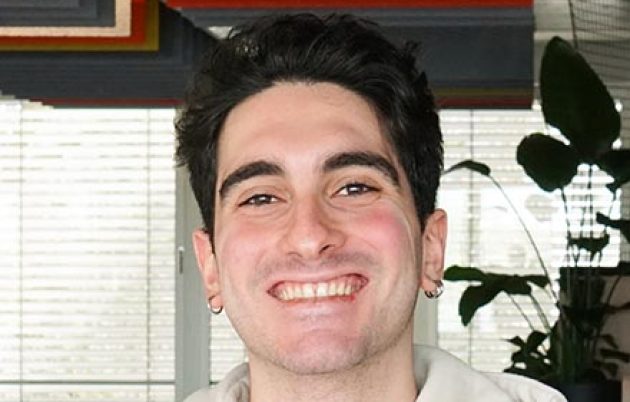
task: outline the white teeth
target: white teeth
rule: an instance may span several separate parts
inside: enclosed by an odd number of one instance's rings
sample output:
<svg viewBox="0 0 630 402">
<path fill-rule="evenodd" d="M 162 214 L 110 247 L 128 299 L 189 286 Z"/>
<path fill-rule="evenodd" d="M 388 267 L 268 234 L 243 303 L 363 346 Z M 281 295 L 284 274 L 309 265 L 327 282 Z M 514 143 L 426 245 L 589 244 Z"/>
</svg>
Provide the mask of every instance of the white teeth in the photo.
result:
<svg viewBox="0 0 630 402">
<path fill-rule="evenodd" d="M 283 301 L 289 301 L 297 299 L 313 299 L 340 296 L 348 296 L 360 290 L 364 285 L 355 277 L 343 277 L 329 282 L 307 283 L 283 283 L 274 293 L 277 298 Z"/>
<path fill-rule="evenodd" d="M 337 287 L 335 282 L 333 282 L 328 285 L 328 290 L 327 295 L 330 296 L 334 296 L 336 295 L 336 291 Z"/>
<path fill-rule="evenodd" d="M 317 289 L 316 293 L 317 297 L 323 297 L 327 296 L 328 292 L 327 289 L 328 287 L 326 283 L 318 283 L 317 285 Z"/>
<path fill-rule="evenodd" d="M 302 285 L 303 297 L 306 298 L 310 298 L 314 297 L 314 292 L 313 285 L 311 284 L 304 284 Z"/>
</svg>

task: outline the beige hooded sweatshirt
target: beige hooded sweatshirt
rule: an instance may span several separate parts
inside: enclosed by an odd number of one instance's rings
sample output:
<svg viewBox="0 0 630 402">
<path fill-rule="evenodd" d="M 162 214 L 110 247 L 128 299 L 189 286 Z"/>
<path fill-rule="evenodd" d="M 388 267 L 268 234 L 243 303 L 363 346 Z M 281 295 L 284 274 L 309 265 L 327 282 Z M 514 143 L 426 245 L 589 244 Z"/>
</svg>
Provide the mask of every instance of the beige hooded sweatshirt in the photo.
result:
<svg viewBox="0 0 630 402">
<path fill-rule="evenodd" d="M 484 373 L 476 371 L 453 356 L 442 350 L 425 346 L 415 346 L 414 351 L 414 368 L 416 380 L 420 392 L 416 402 L 566 402 L 565 398 L 557 391 L 539 382 L 520 376 L 503 373 Z M 217 386 L 211 389 L 203 389 L 194 393 L 187 398 L 184 402 L 249 402 L 249 376 L 247 364 L 242 364 L 233 369 Z"/>
</svg>

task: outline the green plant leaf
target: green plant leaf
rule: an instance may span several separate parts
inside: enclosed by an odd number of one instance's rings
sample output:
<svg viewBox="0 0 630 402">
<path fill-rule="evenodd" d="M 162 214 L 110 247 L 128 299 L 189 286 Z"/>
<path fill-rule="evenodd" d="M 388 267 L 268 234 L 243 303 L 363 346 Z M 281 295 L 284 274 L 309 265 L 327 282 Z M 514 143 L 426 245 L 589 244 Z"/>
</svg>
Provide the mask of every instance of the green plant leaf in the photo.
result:
<svg viewBox="0 0 630 402">
<path fill-rule="evenodd" d="M 601 335 L 600 336 L 600 340 L 607 344 L 610 347 L 616 350 L 620 349 L 613 335 L 609 334 L 603 334 Z"/>
<path fill-rule="evenodd" d="M 531 287 L 523 277 L 515 275 L 508 276 L 504 275 L 494 274 L 498 276 L 497 277 L 498 284 L 502 291 L 508 294 L 513 295 L 530 295 L 532 290 Z"/>
<path fill-rule="evenodd" d="M 532 283 L 541 288 L 542 288 L 546 287 L 549 283 L 549 279 L 544 275 L 526 275 L 522 277 L 528 282 Z"/>
<path fill-rule="evenodd" d="M 524 340 L 519 336 L 516 336 L 506 341 L 518 347 L 523 348 L 527 345 L 526 344 Z"/>
<path fill-rule="evenodd" d="M 614 150 L 611 150 L 603 154 L 597 161 L 597 165 L 615 180 L 609 184 L 605 187 L 614 192 L 624 184 L 630 181 L 630 149 L 618 149 Z"/>
<path fill-rule="evenodd" d="M 538 348 L 544 341 L 547 337 L 547 334 L 544 333 L 539 331 L 532 331 L 528 337 L 526 343 L 526 350 L 530 352 L 535 352 Z"/>
<path fill-rule="evenodd" d="M 488 165 L 483 163 L 472 160 L 464 160 L 452 166 L 444 171 L 444 175 L 461 169 L 467 169 L 476 172 L 485 176 L 490 176 L 491 170 Z"/>
<path fill-rule="evenodd" d="M 459 306 L 459 314 L 463 325 L 467 326 L 470 322 L 478 309 L 491 302 L 499 293 L 504 292 L 511 295 L 530 295 L 532 290 L 531 287 L 524 278 L 516 275 L 510 275 L 491 273 L 485 273 L 481 279 L 474 278 L 473 281 L 481 281 L 481 285 L 472 285 L 465 289 L 460 299 Z M 461 279 L 465 281 L 470 279 Z M 460 271 L 464 275 L 464 271 Z M 465 270 L 470 268 L 463 268 Z"/>
<path fill-rule="evenodd" d="M 630 302 L 627 302 L 619 306 L 606 305 L 605 308 L 605 312 L 607 315 L 614 314 L 624 311 L 629 311 L 630 309 Z"/>
<path fill-rule="evenodd" d="M 615 378 L 617 374 L 618 370 L 618 365 L 614 363 L 610 362 L 604 362 L 596 360 L 594 360 L 593 363 L 594 366 L 599 369 L 606 372 L 610 377 Z"/>
<path fill-rule="evenodd" d="M 474 286 L 469 286 L 462 294 L 459 304 L 459 314 L 463 325 L 466 326 L 469 324 L 477 310 L 483 306 L 489 303 L 500 293 L 501 289 L 495 281 L 485 281 L 482 285 Z"/>
<path fill-rule="evenodd" d="M 525 363 L 526 359 L 526 355 L 524 352 L 524 347 L 522 347 L 511 355 L 511 360 L 513 364 L 521 363 Z"/>
<path fill-rule="evenodd" d="M 630 362 L 630 354 L 617 350 L 602 348 L 599 351 L 602 357 L 606 359 L 612 359 L 621 361 L 626 363 Z"/>
<path fill-rule="evenodd" d="M 626 240 L 630 242 L 630 220 L 624 219 L 614 220 L 599 212 L 596 215 L 596 221 L 601 224 L 619 230 Z"/>
<path fill-rule="evenodd" d="M 563 306 L 562 310 L 562 314 L 567 325 L 562 328 L 562 332 L 558 334 L 564 344 L 569 340 L 575 341 L 574 348 L 578 348 L 583 349 L 582 342 L 594 340 L 597 335 L 605 317 L 605 307 L 601 304 L 593 307 L 577 306 L 578 307 Z"/>
<path fill-rule="evenodd" d="M 517 161 L 524 169 L 527 175 L 542 189 L 549 192 L 562 188 L 571 182 L 573 178 L 576 174 L 579 163 L 579 157 L 574 149 L 551 137 L 540 133 L 533 133 L 523 138 L 517 148 L 516 157 Z"/>
<path fill-rule="evenodd" d="M 584 162 L 591 164 L 595 162 L 599 156 L 610 150 L 613 143 L 620 135 L 620 116 L 615 107 L 614 101 L 603 83 L 586 61 L 568 42 L 558 37 L 554 37 L 547 44 L 543 55 L 540 76 L 542 107 L 545 120 L 548 124 L 558 128 L 576 150 Z"/>
<path fill-rule="evenodd" d="M 512 363 L 511 367 L 505 370 L 507 372 L 519 373 L 535 379 L 540 379 L 548 376 L 552 370 L 552 368 L 547 362 L 547 358 L 539 353 L 536 349 L 529 351 L 524 348 L 520 348 L 518 351 L 514 352 L 511 356 Z"/>
<path fill-rule="evenodd" d="M 447 268 L 444 273 L 444 279 L 448 281 L 484 281 L 486 277 L 485 273 L 479 269 L 474 267 L 465 267 L 454 265 Z"/>
<path fill-rule="evenodd" d="M 610 237 L 607 233 L 602 236 L 598 237 L 570 237 L 568 240 L 568 246 L 572 247 L 573 246 L 586 250 L 590 253 L 591 260 L 597 255 L 601 253 L 603 249 L 609 243 Z"/>
</svg>

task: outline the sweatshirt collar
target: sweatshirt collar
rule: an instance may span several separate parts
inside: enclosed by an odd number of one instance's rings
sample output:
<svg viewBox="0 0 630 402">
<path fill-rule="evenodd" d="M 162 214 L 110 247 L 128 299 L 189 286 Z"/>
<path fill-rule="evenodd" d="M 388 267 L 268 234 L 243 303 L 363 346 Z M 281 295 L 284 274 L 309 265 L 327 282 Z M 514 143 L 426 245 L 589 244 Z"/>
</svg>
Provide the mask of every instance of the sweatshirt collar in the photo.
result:
<svg viewBox="0 0 630 402">
<path fill-rule="evenodd" d="M 447 353 L 436 348 L 425 346 L 414 346 L 414 367 L 416 382 L 420 391 L 416 402 L 457 402 L 463 399 L 470 400 L 482 400 L 486 402 L 508 402 L 513 400 L 487 376 L 474 370 L 458 359 Z M 250 389 L 248 364 L 244 363 L 233 369 L 220 383 L 214 391 L 217 395 L 221 395 L 220 401 L 231 402 L 249 402 Z"/>
</svg>

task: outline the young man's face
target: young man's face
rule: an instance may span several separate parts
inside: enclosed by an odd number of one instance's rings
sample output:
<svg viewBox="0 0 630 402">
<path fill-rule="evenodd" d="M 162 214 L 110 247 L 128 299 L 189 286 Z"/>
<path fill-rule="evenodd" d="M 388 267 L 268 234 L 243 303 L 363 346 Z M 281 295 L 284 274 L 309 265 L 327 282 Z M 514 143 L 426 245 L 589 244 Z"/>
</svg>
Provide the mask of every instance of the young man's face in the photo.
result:
<svg viewBox="0 0 630 402">
<path fill-rule="evenodd" d="M 377 116 L 367 102 L 352 92 L 334 84 L 281 83 L 247 99 L 232 110 L 224 123 L 218 150 L 218 174 L 213 250 L 203 232 L 195 233 L 195 244 L 208 295 L 217 297 L 248 348 L 252 364 L 272 364 L 300 374 L 322 373 L 350 368 L 402 342 L 410 342 L 412 314 L 419 287 L 434 289 L 433 280 L 441 278 L 445 222 L 444 214 L 439 210 L 429 218 L 425 232 L 421 233 L 409 184 L 393 150 L 384 137 Z"/>
</svg>

